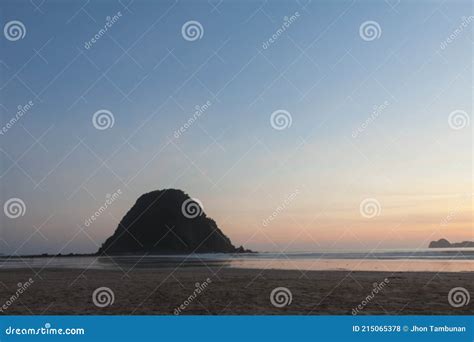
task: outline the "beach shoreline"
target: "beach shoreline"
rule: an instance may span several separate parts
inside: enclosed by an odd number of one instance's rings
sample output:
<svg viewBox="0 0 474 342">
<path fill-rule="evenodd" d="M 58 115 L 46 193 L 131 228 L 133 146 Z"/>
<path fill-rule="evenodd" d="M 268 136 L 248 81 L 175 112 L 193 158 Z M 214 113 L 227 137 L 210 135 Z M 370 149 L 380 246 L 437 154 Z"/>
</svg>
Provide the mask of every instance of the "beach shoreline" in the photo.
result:
<svg viewBox="0 0 474 342">
<path fill-rule="evenodd" d="M 448 294 L 451 289 L 458 287 L 470 288 L 474 282 L 474 272 L 446 273 L 418 272 L 317 271 L 240 269 L 209 267 L 182 267 L 174 269 L 134 269 L 129 271 L 78 269 L 0 269 L 0 307 L 9 301 L 9 305 L 1 310 L 0 314 L 15 315 L 115 315 L 323 315 L 474 315 L 474 306 L 472 302 L 458 308 L 451 306 L 448 300 Z M 114 302 L 101 308 L 95 304 L 93 298 L 94 291 L 104 287 L 110 289 Z M 271 292 L 277 288 L 285 288 L 290 292 L 291 302 L 281 307 L 270 300 Z M 32 284 L 12 301 L 12 295 L 18 292 L 19 286 L 31 280 Z"/>
</svg>

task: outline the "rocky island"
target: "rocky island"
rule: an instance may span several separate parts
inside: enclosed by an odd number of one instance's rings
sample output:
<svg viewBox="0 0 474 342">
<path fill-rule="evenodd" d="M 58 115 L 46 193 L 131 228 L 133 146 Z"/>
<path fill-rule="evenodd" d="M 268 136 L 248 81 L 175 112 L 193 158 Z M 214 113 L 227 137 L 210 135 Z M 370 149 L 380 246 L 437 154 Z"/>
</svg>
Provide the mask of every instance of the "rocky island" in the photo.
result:
<svg viewBox="0 0 474 342">
<path fill-rule="evenodd" d="M 202 253 L 235 253 L 252 252 L 241 247 L 236 248 L 225 234 L 220 230 L 215 221 L 207 217 L 200 202 L 191 198 L 181 190 L 173 189 L 164 189 L 150 192 L 142 195 L 122 219 L 112 236 L 106 240 L 98 251 L 98 255 L 139 254 L 179 254 Z"/>
<path fill-rule="evenodd" d="M 450 243 L 448 240 L 444 239 L 439 239 L 438 241 L 434 241 L 430 242 L 429 247 L 430 248 L 455 248 L 470 247 L 474 247 L 474 241 L 465 241 L 457 243 Z"/>
</svg>

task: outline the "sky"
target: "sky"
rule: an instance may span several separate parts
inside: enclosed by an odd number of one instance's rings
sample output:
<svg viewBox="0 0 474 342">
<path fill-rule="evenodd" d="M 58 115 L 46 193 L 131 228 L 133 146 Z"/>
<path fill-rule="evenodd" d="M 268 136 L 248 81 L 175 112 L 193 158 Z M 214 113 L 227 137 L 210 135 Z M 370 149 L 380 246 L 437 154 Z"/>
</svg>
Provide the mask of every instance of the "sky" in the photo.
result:
<svg viewBox="0 0 474 342">
<path fill-rule="evenodd" d="M 4 29 L 0 41 L 0 199 L 4 210 L 0 214 L 0 254 L 93 253 L 116 228 L 119 221 L 140 195 L 156 189 L 177 188 L 196 198 L 234 244 L 261 251 L 306 251 L 356 249 L 425 248 L 431 240 L 446 238 L 451 241 L 473 240 L 472 209 L 472 42 L 473 10 L 470 1 L 232 1 L 53 1 L 35 2 L 6 0 L 0 6 L 0 19 Z M 109 199 L 112 203 L 89 224 L 85 223 Z"/>
</svg>

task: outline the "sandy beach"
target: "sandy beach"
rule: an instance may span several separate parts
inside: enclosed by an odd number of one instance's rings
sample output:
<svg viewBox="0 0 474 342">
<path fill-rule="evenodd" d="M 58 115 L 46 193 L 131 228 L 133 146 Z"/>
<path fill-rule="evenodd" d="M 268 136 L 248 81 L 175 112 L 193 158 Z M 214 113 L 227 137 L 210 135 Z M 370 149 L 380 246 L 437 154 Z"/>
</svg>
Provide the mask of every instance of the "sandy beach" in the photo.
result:
<svg viewBox="0 0 474 342">
<path fill-rule="evenodd" d="M 474 278 L 474 273 L 384 272 L 314 271 L 302 272 L 298 271 L 201 268 L 190 267 L 177 269 L 133 270 L 128 273 L 114 270 L 48 269 L 35 274 L 39 269 L 0 270 L 0 299 L 4 305 L 1 314 L 37 315 L 88 314 L 108 315 L 112 314 L 159 315 L 181 314 L 186 315 L 322 315 L 350 315 L 359 306 L 357 314 L 426 315 L 473 315 L 474 307 L 473 301 L 457 309 L 448 303 L 448 292 L 455 287 L 471 288 Z M 92 300 L 94 289 L 107 286 L 113 293 L 113 304 L 103 307 L 96 306 Z M 279 287 L 286 287 L 291 293 L 291 303 L 282 307 L 275 307 L 270 300 L 271 291 Z M 13 301 L 7 300 L 30 278 L 34 281 Z M 381 282 L 383 286 L 372 298 L 366 299 Z"/>
</svg>

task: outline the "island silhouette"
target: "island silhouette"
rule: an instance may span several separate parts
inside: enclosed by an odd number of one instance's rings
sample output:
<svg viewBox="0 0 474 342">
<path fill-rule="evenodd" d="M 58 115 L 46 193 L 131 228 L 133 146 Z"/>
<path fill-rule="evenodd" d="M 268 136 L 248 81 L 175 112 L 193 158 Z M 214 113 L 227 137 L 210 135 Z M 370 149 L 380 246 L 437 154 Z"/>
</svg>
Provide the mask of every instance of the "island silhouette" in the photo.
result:
<svg viewBox="0 0 474 342">
<path fill-rule="evenodd" d="M 149 254 L 179 254 L 202 253 L 238 253 L 253 252 L 241 246 L 236 248 L 225 234 L 220 230 L 215 221 L 206 215 L 201 204 L 180 189 L 165 189 L 154 191 L 141 195 L 136 202 L 121 220 L 113 235 L 106 239 L 98 251 L 98 255 Z"/>
<path fill-rule="evenodd" d="M 446 239 L 442 238 L 437 241 L 431 241 L 429 245 L 429 248 L 461 248 L 474 247 L 474 241 L 464 241 L 456 243 L 451 243 Z"/>
</svg>

